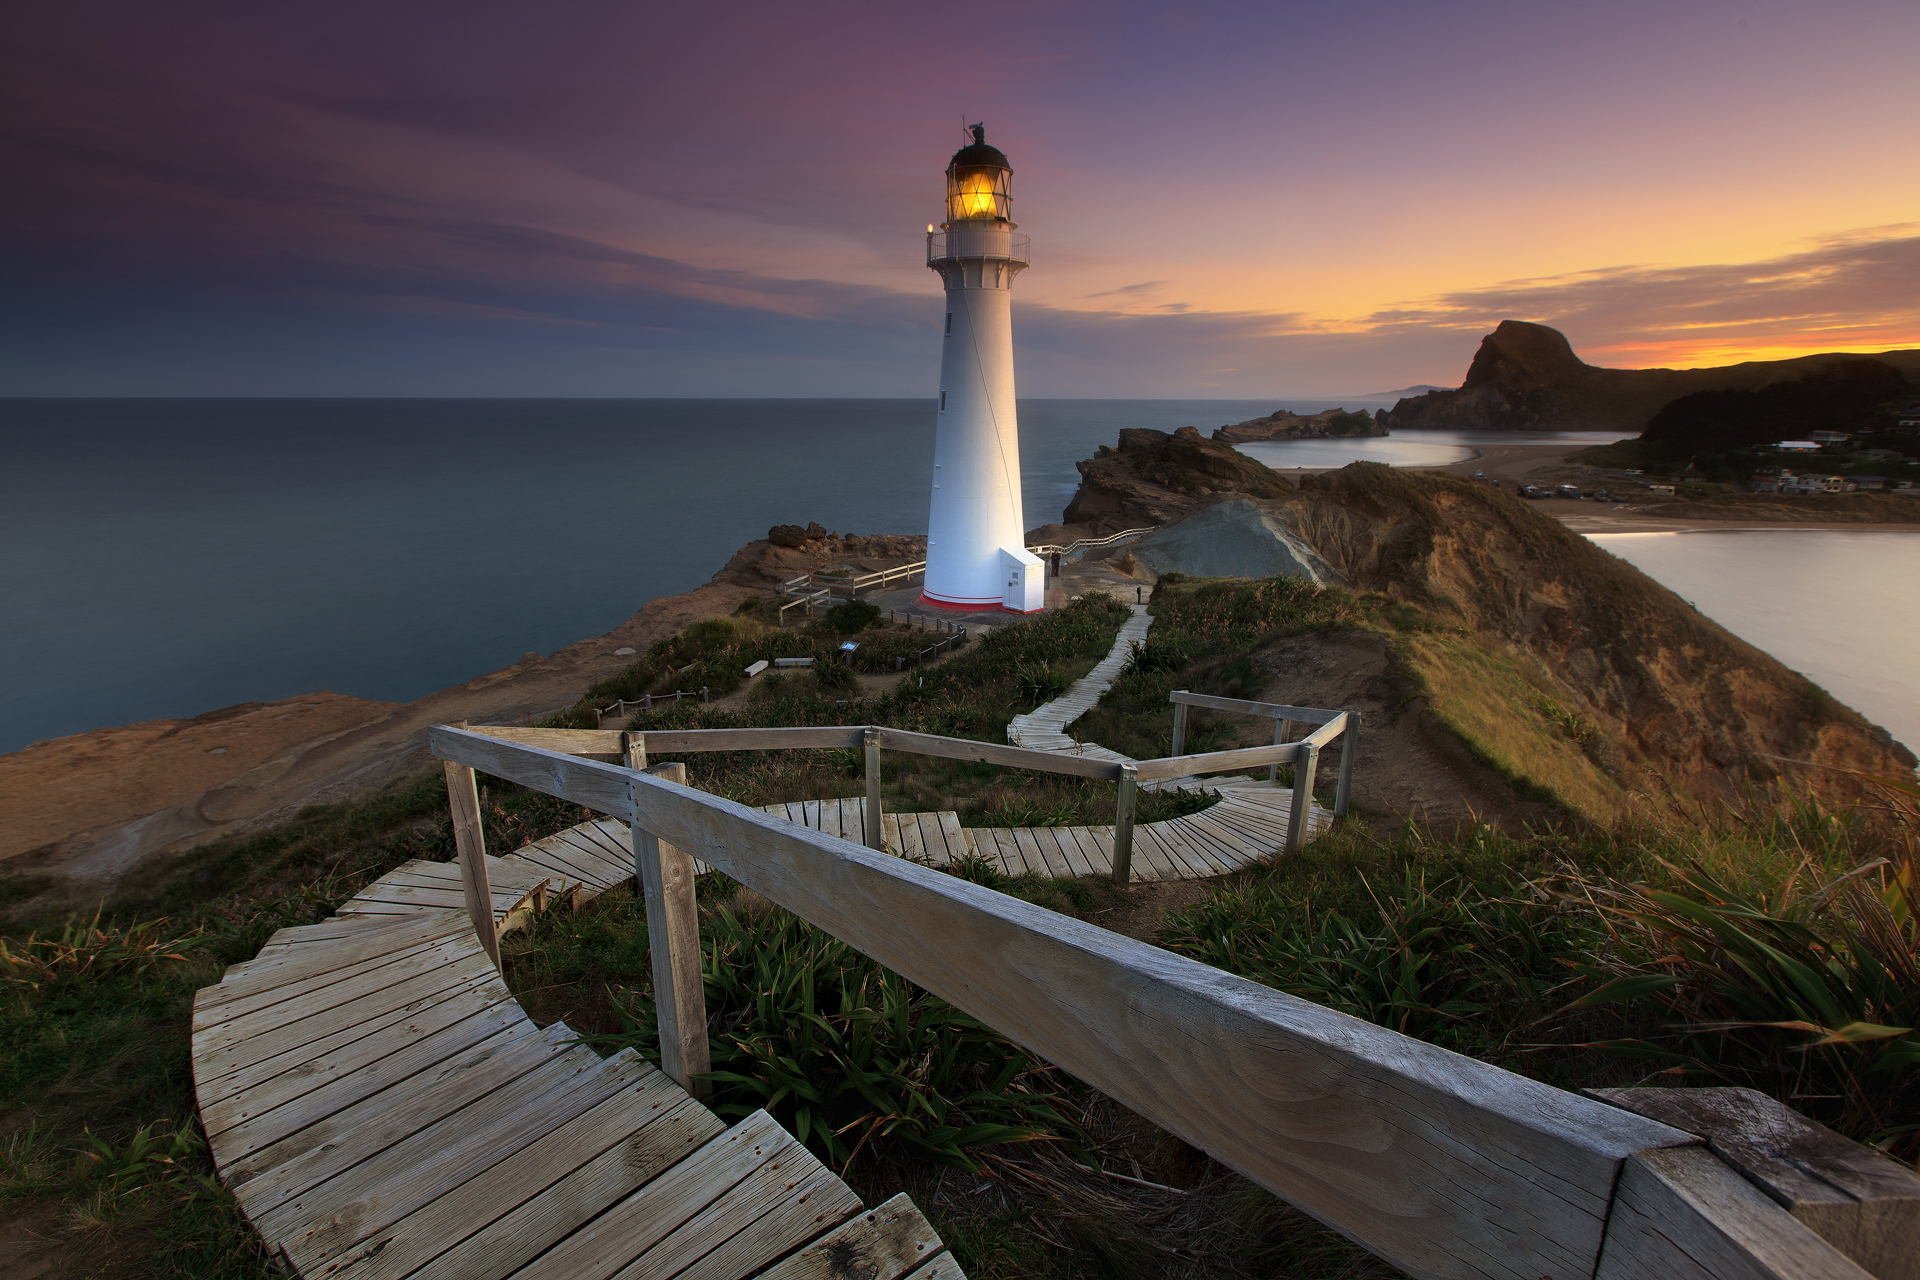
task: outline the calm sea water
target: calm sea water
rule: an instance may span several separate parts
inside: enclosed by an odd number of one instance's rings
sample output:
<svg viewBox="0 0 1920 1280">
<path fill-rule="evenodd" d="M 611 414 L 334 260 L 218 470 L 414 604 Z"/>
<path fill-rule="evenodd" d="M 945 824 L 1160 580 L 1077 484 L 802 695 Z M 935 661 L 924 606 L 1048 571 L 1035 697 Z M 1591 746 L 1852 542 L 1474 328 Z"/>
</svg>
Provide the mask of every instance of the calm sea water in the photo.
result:
<svg viewBox="0 0 1920 1280">
<path fill-rule="evenodd" d="M 1590 535 L 1594 542 L 1654 577 L 1731 631 L 1762 648 L 1886 728 L 1908 746 L 1920 749 L 1920 576 L 1920 532 L 1767 529 Z"/>
<path fill-rule="evenodd" d="M 649 599 L 702 584 L 734 549 L 778 522 L 815 520 L 844 531 L 924 532 L 935 418 L 930 401 L 223 401 L 0 401 L 0 752 L 55 735 L 326 689 L 375 698 L 407 699 L 609 629 Z M 1280 401 L 1024 401 L 1021 408 L 1026 513 L 1030 526 L 1058 518 L 1078 481 L 1073 464 L 1126 427 L 1218 426 L 1272 411 Z M 1313 412 L 1331 404 L 1294 400 L 1287 407 Z"/>
<path fill-rule="evenodd" d="M 777 522 L 814 520 L 847 531 L 924 531 L 934 415 L 925 401 L 410 401 L 0 402 L 0 751 L 85 729 L 327 689 L 374 698 L 407 699 L 608 629 L 649 599 L 703 583 L 731 551 Z M 1908 584 L 1920 580 L 1920 536 L 1794 532 L 1687 536 L 1607 544 L 1747 638 L 1797 667 L 1910 742 L 1920 742 L 1920 682 L 1910 640 L 1920 629 Z M 1073 464 L 1126 427 L 1218 426 L 1286 407 L 1309 413 L 1332 404 L 1284 398 L 1259 401 L 1023 401 L 1023 478 L 1028 524 L 1056 519 L 1078 482 Z M 1399 437 L 1257 446 L 1271 466 L 1337 466 L 1360 456 L 1410 466 L 1456 461 L 1476 444 L 1522 439 L 1425 432 Z"/>
</svg>

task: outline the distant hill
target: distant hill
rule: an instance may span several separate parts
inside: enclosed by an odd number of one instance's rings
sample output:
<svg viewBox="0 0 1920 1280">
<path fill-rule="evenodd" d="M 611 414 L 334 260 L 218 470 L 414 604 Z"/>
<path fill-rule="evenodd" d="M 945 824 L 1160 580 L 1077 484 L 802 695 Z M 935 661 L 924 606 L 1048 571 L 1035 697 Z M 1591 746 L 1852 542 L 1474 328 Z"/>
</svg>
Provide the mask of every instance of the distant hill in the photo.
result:
<svg viewBox="0 0 1920 1280">
<path fill-rule="evenodd" d="M 1637 436 L 1663 406 L 1683 396 L 1709 391 L 1756 390 L 1776 383 L 1801 379 L 1861 358 L 1858 354 L 1820 354 L 1779 361 L 1756 361 L 1715 368 L 1620 370 L 1588 365 L 1579 359 L 1565 335 L 1544 324 L 1507 320 L 1483 338 L 1460 389 L 1434 391 L 1398 401 L 1381 419 L 1390 430 L 1433 428 L 1476 430 L 1604 430 Z M 1920 381 L 1920 350 L 1900 350 L 1870 356 L 1911 381 Z"/>
</svg>

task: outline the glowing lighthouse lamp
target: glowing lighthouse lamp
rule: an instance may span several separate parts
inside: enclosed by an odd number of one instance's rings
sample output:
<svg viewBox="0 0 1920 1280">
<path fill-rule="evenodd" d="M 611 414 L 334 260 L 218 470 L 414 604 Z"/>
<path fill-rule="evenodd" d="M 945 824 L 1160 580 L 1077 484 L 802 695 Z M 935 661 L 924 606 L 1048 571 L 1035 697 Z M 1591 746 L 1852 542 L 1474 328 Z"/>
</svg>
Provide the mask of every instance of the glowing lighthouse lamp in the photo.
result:
<svg viewBox="0 0 1920 1280">
<path fill-rule="evenodd" d="M 1025 549 L 1011 329 L 1011 287 L 1014 276 L 1028 265 L 1028 241 L 1010 220 L 1011 166 L 1002 152 L 985 143 L 983 125 L 973 125 L 973 141 L 954 155 L 946 172 L 946 222 L 928 229 L 927 265 L 943 278 L 946 306 L 924 596 L 929 603 L 955 608 L 1036 611 L 1044 605 L 1044 564 Z"/>
</svg>

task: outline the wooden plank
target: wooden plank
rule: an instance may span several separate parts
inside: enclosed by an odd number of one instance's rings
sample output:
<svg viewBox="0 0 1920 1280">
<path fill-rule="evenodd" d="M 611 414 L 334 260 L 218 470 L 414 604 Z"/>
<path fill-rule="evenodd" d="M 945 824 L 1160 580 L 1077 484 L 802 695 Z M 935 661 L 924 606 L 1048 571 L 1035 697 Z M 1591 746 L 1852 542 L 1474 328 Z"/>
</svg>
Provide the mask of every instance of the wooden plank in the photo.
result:
<svg viewBox="0 0 1920 1280">
<path fill-rule="evenodd" d="M 858 1213 L 863 1206 L 856 1195 L 797 1142 L 737 1182 L 721 1196 L 615 1274 L 615 1280 L 650 1280 L 671 1275 L 676 1280 L 740 1280 Z"/>
<path fill-rule="evenodd" d="M 602 814 L 621 815 L 630 799 L 626 784 L 631 772 L 623 767 L 574 757 L 536 747 L 491 738 L 479 732 L 448 726 L 438 726 L 428 729 L 429 746 L 434 755 L 544 793 L 566 799 Z M 654 735 L 649 735 L 649 749 L 653 749 Z"/>
<path fill-rule="evenodd" d="M 950 860 L 944 836 L 940 828 L 935 812 L 924 812 L 913 815 L 928 862 L 935 867 L 945 867 Z"/>
<path fill-rule="evenodd" d="M 1232 870 L 1232 866 L 1219 857 L 1207 836 L 1182 818 L 1151 824 L 1157 838 L 1192 869 L 1193 875 L 1203 878 L 1224 874 Z"/>
<path fill-rule="evenodd" d="M 1113 831 L 1111 876 L 1116 882 L 1125 885 L 1135 878 L 1134 859 L 1136 840 L 1135 822 L 1139 776 L 1136 766 L 1121 765 L 1119 774 Z"/>
<path fill-rule="evenodd" d="M 634 873 L 630 857 L 620 858 L 609 852 L 601 842 L 595 840 L 582 829 L 592 824 L 582 824 L 555 834 L 555 840 L 566 848 L 575 861 L 593 871 L 599 878 L 601 884 L 610 886 L 630 879 Z"/>
<path fill-rule="evenodd" d="M 440 928 L 420 927 L 403 932 L 386 931 L 380 940 L 357 947 L 348 945 L 318 949 L 312 956 L 292 957 L 284 964 L 258 968 L 236 966 L 220 984 L 202 990 L 196 998 L 192 1026 L 206 1026 L 291 998 L 303 998 L 327 986 L 371 969 L 406 963 L 409 958 L 467 930 L 463 916 L 450 916 L 425 922 Z"/>
<path fill-rule="evenodd" d="M 803 1149 L 761 1110 L 702 1146 L 636 1192 L 616 1204 L 513 1274 L 516 1280 L 575 1280 L 587 1276 L 606 1276 L 645 1252 L 760 1166 Z"/>
<path fill-rule="evenodd" d="M 449 761 L 442 763 L 464 892 L 465 906 L 479 943 L 497 968 L 499 963 L 498 935 L 485 859 L 486 853 L 475 771 L 469 767 Z"/>
<path fill-rule="evenodd" d="M 842 749 L 861 746 L 866 726 L 829 726 L 825 727 L 745 728 L 649 731 L 645 737 L 650 754 L 681 754 L 718 751 L 815 749 Z"/>
<path fill-rule="evenodd" d="M 1070 879 L 1081 873 L 1063 847 L 1059 828 L 1041 827 L 1024 829 L 1031 835 L 1049 875 L 1055 878 Z"/>
<path fill-rule="evenodd" d="M 844 842 L 783 826 L 746 807 L 704 794 L 667 795 L 663 785 L 643 778 L 635 785 L 661 788 L 653 815 L 664 833 L 731 876 L 937 994 L 1405 1268 L 1423 1274 L 1525 1277 L 1592 1271 L 1614 1177 L 1628 1154 L 1688 1140 L 1676 1130 L 1459 1056 L 949 876 Z"/>
<path fill-rule="evenodd" d="M 425 1072 L 401 1095 L 377 1096 L 323 1118 L 281 1141 L 236 1161 L 223 1171 L 229 1188 L 252 1218 L 322 1182 L 376 1151 L 392 1145 L 523 1074 L 553 1062 L 572 1033 L 562 1027 L 520 1036 L 502 1036 Z"/>
<path fill-rule="evenodd" d="M 889 814 L 895 824 L 896 848 L 902 858 L 939 865 L 926 848 L 920 825 L 920 814 L 912 812 Z"/>
<path fill-rule="evenodd" d="M 1756 1090 L 1741 1088 L 1629 1088 L 1591 1091 L 1594 1096 L 1700 1136 L 1720 1158 L 1799 1221 L 1880 1280 L 1920 1280 L 1920 1176 L 1875 1151 L 1847 1139 Z"/>
<path fill-rule="evenodd" d="M 508 856 L 506 861 L 523 860 L 527 867 L 537 867 L 550 873 L 560 882 L 555 885 L 555 890 L 562 890 L 569 885 L 587 885 L 599 891 L 607 885 L 597 878 L 584 873 L 573 863 L 555 851 L 550 838 L 523 847 L 514 854 Z"/>
<path fill-rule="evenodd" d="M 410 1079 L 413 1075 L 512 1028 L 533 1026 L 523 1011 L 512 999 L 501 999 L 442 1027 L 417 1035 L 405 1026 L 356 1052 L 330 1058 L 304 1071 L 278 1073 L 226 1098 L 200 1101 L 201 1126 L 210 1138 L 243 1124 L 247 1129 L 244 1140 L 249 1150 L 264 1146 L 311 1120 Z"/>
<path fill-rule="evenodd" d="M 1701 1145 L 1643 1152 L 1626 1160 L 1594 1280 L 1867 1280 L 1870 1274 L 1827 1244 Z"/>
<path fill-rule="evenodd" d="M 865 1280 L 899 1280 L 944 1251 L 938 1235 L 906 1194 L 900 1194 L 857 1216 L 757 1276 L 756 1280 L 845 1280 L 857 1276 Z"/>
<path fill-rule="evenodd" d="M 590 1054 L 571 1064 L 560 1059 L 374 1156 L 256 1222 L 270 1238 L 277 1238 L 296 1265 L 316 1263 L 350 1243 L 392 1225 L 446 1193 L 498 1166 L 512 1167 L 529 1144 L 629 1090 L 639 1088 L 667 1100 L 677 1100 L 680 1092 L 636 1054 L 629 1052 L 602 1061 Z"/>
<path fill-rule="evenodd" d="M 487 959 L 468 935 L 439 940 L 391 964 L 361 967 L 298 998 L 267 1000 L 258 1007 L 243 1005 L 238 1013 L 230 1008 L 207 1011 L 207 1020 L 194 1028 L 196 1044 L 202 1053 L 238 1045 L 286 1025 L 315 1017 L 328 1011 L 385 991 L 411 974 L 440 970 L 457 977 L 476 972 L 476 964 Z"/>
<path fill-rule="evenodd" d="M 1192 776 L 1196 777 L 1293 761 L 1301 749 L 1297 742 L 1235 749 L 1142 761 L 1135 764 L 1138 779 L 1141 783 Z"/>
<path fill-rule="evenodd" d="M 948 851 L 949 862 L 962 860 L 973 852 L 973 846 L 955 811 L 936 811 L 933 816 L 940 835 Z"/>
<path fill-rule="evenodd" d="M 1140 875 L 1142 879 L 1176 880 L 1180 879 L 1203 878 L 1212 874 L 1212 870 L 1203 862 L 1193 862 L 1167 840 L 1164 832 L 1151 826 L 1140 826 L 1135 831 L 1135 855 L 1136 873 L 1143 867 L 1152 872 L 1152 876 Z"/>
<path fill-rule="evenodd" d="M 1295 853 L 1305 842 L 1309 834 L 1313 805 L 1313 789 L 1316 779 L 1318 748 L 1302 743 L 1300 760 L 1296 763 L 1292 808 L 1289 818 L 1286 852 Z"/>
<path fill-rule="evenodd" d="M 1209 859 L 1229 873 L 1236 871 L 1258 856 L 1252 846 L 1236 837 L 1227 829 L 1206 821 L 1205 812 L 1186 814 L 1179 820 L 1186 831 L 1203 843 Z"/>
<path fill-rule="evenodd" d="M 1063 843 L 1070 837 L 1078 850 L 1078 860 L 1086 869 L 1085 874 L 1097 876 L 1109 873 L 1111 869 L 1110 852 L 1100 844 L 1093 828 L 1083 826 L 1061 828 Z"/>
<path fill-rule="evenodd" d="M 961 1269 L 951 1254 L 943 1252 L 908 1275 L 907 1280 L 967 1280 Z"/>
<path fill-rule="evenodd" d="M 327 1274 L 354 1280 L 400 1280 L 432 1260 L 434 1274 L 451 1276 L 506 1275 L 724 1130 L 718 1119 L 676 1090 L 665 1100 L 643 1081 L 535 1141 L 522 1151 L 390 1225 L 361 1235 L 327 1266 Z"/>
<path fill-rule="evenodd" d="M 686 853 L 644 827 L 645 794 L 636 792 L 631 840 L 645 900 L 656 1020 L 663 1071 L 696 1097 L 711 1093 L 711 1084 L 701 1077 L 711 1068 L 703 978 L 702 954 L 692 861 Z M 650 774 L 685 791 L 686 766 L 677 762 L 654 767 Z"/>
<path fill-rule="evenodd" d="M 902 854 L 901 826 L 898 815 L 890 811 L 885 811 L 881 817 L 881 847 L 897 855 Z"/>
<path fill-rule="evenodd" d="M 417 976 L 394 994 L 383 993 L 378 1002 L 365 1002 L 330 1011 L 316 1022 L 296 1022 L 233 1048 L 217 1051 L 204 1047 L 197 1035 L 194 1039 L 193 1063 L 197 1094 L 201 1101 L 226 1096 L 278 1074 L 311 1063 L 396 1024 L 417 1022 L 441 1005 L 474 1010 L 509 994 L 488 965 L 480 973 L 457 979 L 437 972 Z"/>
<path fill-rule="evenodd" d="M 1342 712 L 1338 717 L 1329 721 L 1300 740 L 1303 745 L 1311 745 L 1322 750 L 1343 736 L 1347 729 L 1348 719 L 1346 712 Z"/>
<path fill-rule="evenodd" d="M 1207 833 L 1224 852 L 1222 857 L 1229 857 L 1236 868 L 1267 855 L 1271 850 L 1215 818 L 1213 807 L 1198 813 L 1186 815 L 1189 824 Z"/>
<path fill-rule="evenodd" d="M 879 730 L 883 747 L 914 754 L 1000 765 L 1042 772 L 1101 779 L 1117 778 L 1118 766 L 1070 754 L 1042 751 L 1000 744 L 974 741 L 888 728 Z"/>
<path fill-rule="evenodd" d="M 1176 704 L 1274 719 L 1285 719 L 1318 725 L 1323 724 L 1343 713 L 1334 710 L 1293 706 L 1230 698 L 1178 690 L 1169 695 L 1170 701 Z"/>
<path fill-rule="evenodd" d="M 615 761 L 622 759 L 624 754 L 623 731 L 608 729 L 569 729 L 467 724 L 462 727 L 497 739 L 541 747 L 566 754 Z"/>
</svg>

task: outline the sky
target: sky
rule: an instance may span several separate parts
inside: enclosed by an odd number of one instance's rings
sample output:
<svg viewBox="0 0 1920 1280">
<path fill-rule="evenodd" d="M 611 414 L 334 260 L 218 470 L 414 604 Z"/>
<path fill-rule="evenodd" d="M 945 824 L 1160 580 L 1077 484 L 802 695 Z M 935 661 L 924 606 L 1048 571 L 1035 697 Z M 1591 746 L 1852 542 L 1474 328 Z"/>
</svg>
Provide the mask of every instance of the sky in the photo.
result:
<svg viewBox="0 0 1920 1280">
<path fill-rule="evenodd" d="M 940 283 L 924 266 L 924 226 L 940 217 L 944 164 L 976 119 L 1014 164 L 1014 215 L 1034 247 L 1014 294 L 1021 394 L 1066 397 L 1336 396 L 1460 381 L 1479 337 L 1504 317 L 1555 324 L 1593 364 L 1688 367 L 1812 352 L 1920 347 L 1920 3 L 1893 2 L 1283 3 L 899 5 L 332 0 L 327 4 L 92 2 L 6 6 L 0 34 L 0 395 L 931 396 L 939 360 Z"/>
</svg>

